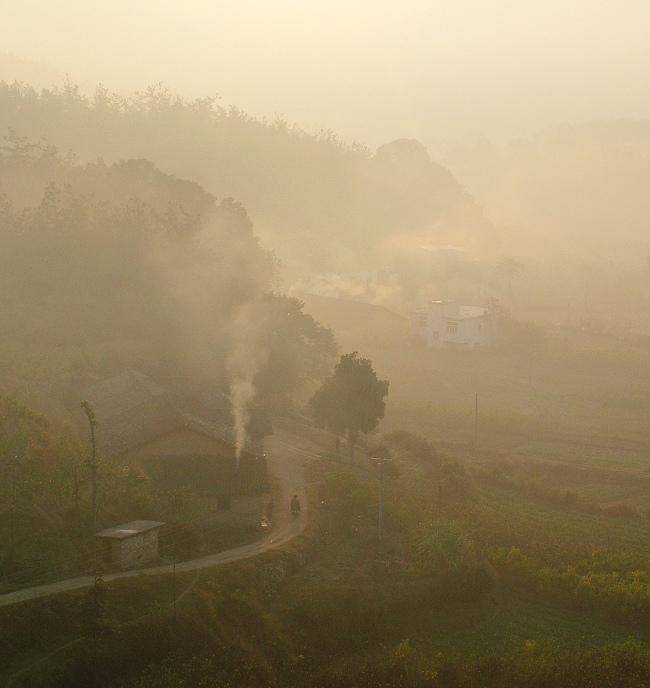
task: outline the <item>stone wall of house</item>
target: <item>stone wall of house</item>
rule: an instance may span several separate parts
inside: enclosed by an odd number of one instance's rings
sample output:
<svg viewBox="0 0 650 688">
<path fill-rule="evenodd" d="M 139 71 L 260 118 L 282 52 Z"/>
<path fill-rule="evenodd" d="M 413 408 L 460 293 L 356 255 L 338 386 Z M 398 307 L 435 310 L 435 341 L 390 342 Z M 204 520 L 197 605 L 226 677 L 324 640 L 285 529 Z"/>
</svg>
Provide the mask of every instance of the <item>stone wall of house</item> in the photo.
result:
<svg viewBox="0 0 650 688">
<path fill-rule="evenodd" d="M 136 568 L 150 562 L 158 556 L 158 529 L 154 529 L 133 536 L 113 541 L 111 549 L 111 556 L 113 564 L 122 569 Z"/>
</svg>

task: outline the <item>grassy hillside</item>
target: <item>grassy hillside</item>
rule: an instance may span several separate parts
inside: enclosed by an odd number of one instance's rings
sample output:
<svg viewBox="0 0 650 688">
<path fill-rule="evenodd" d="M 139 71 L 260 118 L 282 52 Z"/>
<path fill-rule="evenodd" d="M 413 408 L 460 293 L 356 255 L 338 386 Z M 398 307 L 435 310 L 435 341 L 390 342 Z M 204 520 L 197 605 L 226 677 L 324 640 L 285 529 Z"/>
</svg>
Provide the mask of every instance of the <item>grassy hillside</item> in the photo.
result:
<svg viewBox="0 0 650 688">
<path fill-rule="evenodd" d="M 423 458 L 403 449 L 404 437 L 398 443 L 386 439 L 393 457 L 393 471 L 384 479 L 385 539 L 376 541 L 377 482 L 369 461 L 361 456 L 358 474 L 350 474 L 328 453 L 310 467 L 310 482 L 318 486 L 310 501 L 310 528 L 298 541 L 251 561 L 203 572 L 199 577 L 177 576 L 177 593 L 183 592 L 174 617 L 172 578 L 138 579 L 100 587 L 100 607 L 89 607 L 90 593 L 77 593 L 4 609 L 0 613 L 5 676 L 28 664 L 33 667 L 17 676 L 13 686 L 83 686 L 91 671 L 99 686 L 174 686 L 178 685 L 297 686 L 499 686 L 516 675 L 518 685 L 642 685 L 650 676 L 650 603 L 647 519 L 587 509 L 586 504 L 550 496 L 540 488 L 562 490 L 567 476 L 556 467 L 545 474 L 536 494 L 532 489 L 533 475 L 512 456 L 470 455 L 448 448 Z M 609 484 L 615 491 L 620 479 L 610 474 Z M 621 467 L 634 465 L 621 458 Z M 50 623 L 60 616 L 66 623 Z M 508 474 L 506 459 L 514 465 Z"/>
</svg>

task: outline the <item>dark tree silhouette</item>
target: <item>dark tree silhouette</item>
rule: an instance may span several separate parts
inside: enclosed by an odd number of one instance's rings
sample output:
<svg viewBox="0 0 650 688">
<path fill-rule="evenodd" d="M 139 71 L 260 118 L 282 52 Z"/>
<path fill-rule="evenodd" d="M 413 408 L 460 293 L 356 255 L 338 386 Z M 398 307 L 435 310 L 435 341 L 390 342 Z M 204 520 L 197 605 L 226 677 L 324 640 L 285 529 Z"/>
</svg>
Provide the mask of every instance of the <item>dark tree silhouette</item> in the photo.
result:
<svg viewBox="0 0 650 688">
<path fill-rule="evenodd" d="M 333 373 L 314 394 L 309 403 L 318 424 L 340 434 L 347 433 L 350 462 L 354 462 L 354 449 L 361 433 L 367 433 L 377 427 L 379 420 L 384 417 L 385 409 L 384 397 L 388 394 L 389 382 L 378 379 L 370 360 L 359 358 L 357 351 L 342 356 Z"/>
</svg>

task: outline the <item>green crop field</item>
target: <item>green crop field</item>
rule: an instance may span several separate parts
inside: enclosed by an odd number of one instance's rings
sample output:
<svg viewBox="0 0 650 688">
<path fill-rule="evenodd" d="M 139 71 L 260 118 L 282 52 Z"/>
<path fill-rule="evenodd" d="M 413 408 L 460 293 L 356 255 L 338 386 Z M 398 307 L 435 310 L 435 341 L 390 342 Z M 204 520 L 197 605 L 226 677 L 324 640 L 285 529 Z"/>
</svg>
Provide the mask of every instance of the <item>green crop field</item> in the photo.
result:
<svg viewBox="0 0 650 688">
<path fill-rule="evenodd" d="M 631 522 L 600 514 L 584 513 L 494 488 L 482 488 L 477 520 L 480 529 L 493 534 L 494 538 L 499 538 L 497 546 L 512 546 L 526 550 L 551 562 L 560 560 L 564 564 L 577 564 L 585 557 L 600 549 L 617 554 L 631 553 L 648 558 L 650 551 L 650 522 L 646 519 Z"/>
<path fill-rule="evenodd" d="M 650 474 L 650 452 L 623 448 L 591 446 L 577 441 L 573 443 L 563 442 L 555 442 L 531 441 L 521 445 L 512 454 L 513 458 L 553 461 L 580 467 L 593 467 L 632 471 L 646 472 Z"/>
<path fill-rule="evenodd" d="M 429 655 L 439 652 L 472 654 L 500 653 L 544 643 L 555 642 L 585 647 L 614 642 L 623 642 L 630 638 L 648 641 L 648 635 L 632 630 L 620 624 L 599 621 L 584 613 L 522 596 L 509 595 L 502 598 L 497 612 L 482 622 L 474 620 L 473 624 L 432 624 L 431 632 L 423 643 Z"/>
</svg>

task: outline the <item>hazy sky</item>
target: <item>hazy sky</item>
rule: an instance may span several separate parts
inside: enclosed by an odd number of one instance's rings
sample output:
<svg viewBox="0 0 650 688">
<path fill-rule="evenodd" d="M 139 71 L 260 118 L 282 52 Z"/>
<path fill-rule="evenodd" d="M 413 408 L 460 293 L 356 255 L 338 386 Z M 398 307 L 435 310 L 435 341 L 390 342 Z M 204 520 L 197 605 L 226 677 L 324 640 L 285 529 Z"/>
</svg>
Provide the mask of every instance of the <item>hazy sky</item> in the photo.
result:
<svg viewBox="0 0 650 688">
<path fill-rule="evenodd" d="M 517 137 L 561 122 L 623 117 L 647 118 L 650 114 L 650 2 L 643 0 L 274 0 L 0 0 L 0 52 L 48 62 L 75 80 L 129 92 L 160 82 L 185 96 L 220 95 L 222 104 L 235 105 L 254 115 L 281 116 L 308 129 L 330 128 L 347 140 L 357 139 L 373 147 L 399 137 L 413 137 L 428 143 L 479 131 L 495 139 Z"/>
</svg>

